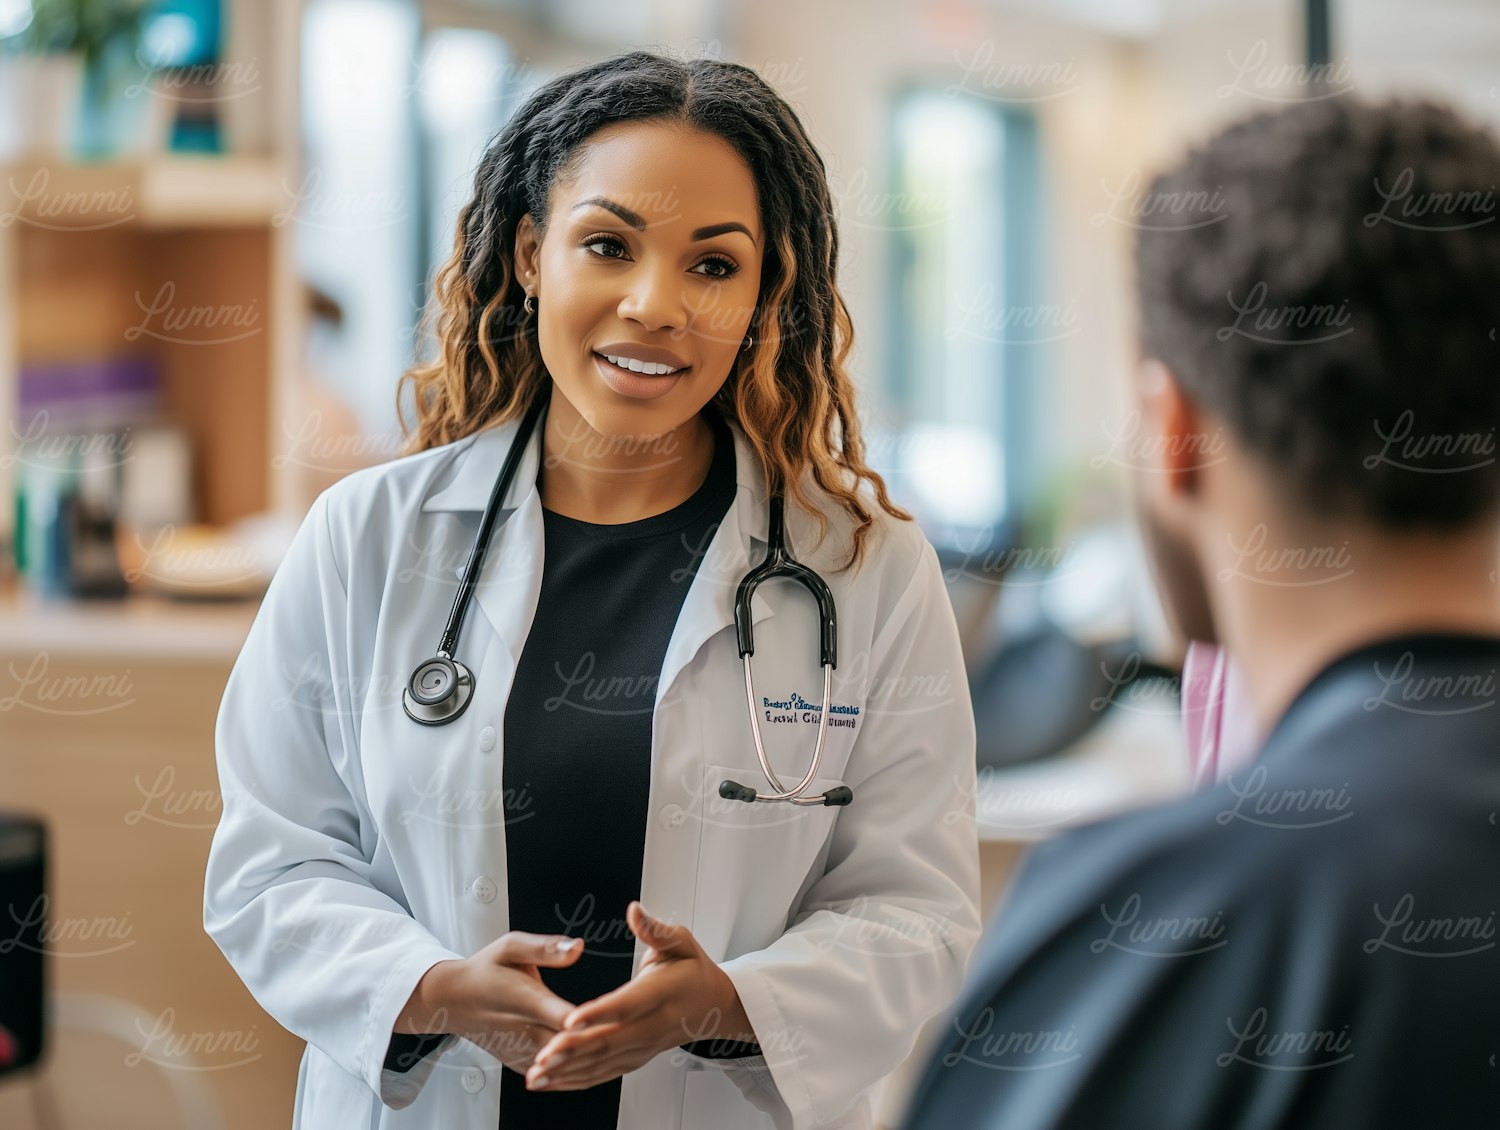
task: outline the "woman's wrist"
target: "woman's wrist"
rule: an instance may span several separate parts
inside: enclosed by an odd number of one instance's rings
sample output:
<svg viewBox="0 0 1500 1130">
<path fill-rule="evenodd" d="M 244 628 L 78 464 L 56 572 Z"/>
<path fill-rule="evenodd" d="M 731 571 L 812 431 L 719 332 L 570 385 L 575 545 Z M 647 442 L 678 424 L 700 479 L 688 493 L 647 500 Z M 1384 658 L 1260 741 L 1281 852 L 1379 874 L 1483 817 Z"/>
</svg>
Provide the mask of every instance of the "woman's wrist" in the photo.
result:
<svg viewBox="0 0 1500 1130">
<path fill-rule="evenodd" d="M 697 1056 L 714 1059 L 737 1059 L 761 1054 L 760 1045 L 732 980 L 719 967 L 714 966 L 715 973 L 709 1001 L 702 1014 L 699 1029 L 703 1036 L 678 1046 Z"/>
<path fill-rule="evenodd" d="M 713 1039 L 749 1043 L 757 1043 L 758 1039 L 732 979 L 720 968 L 715 966 L 717 989 L 715 1003 L 711 1006 L 710 1017 L 717 1015 L 719 1020 Z"/>
<path fill-rule="evenodd" d="M 461 962 L 453 958 L 435 963 L 422 975 L 397 1019 L 394 1028 L 396 1033 L 422 1035 L 439 1034 L 452 1029 L 449 1002 L 452 998 L 448 990 L 449 980 Z"/>
</svg>

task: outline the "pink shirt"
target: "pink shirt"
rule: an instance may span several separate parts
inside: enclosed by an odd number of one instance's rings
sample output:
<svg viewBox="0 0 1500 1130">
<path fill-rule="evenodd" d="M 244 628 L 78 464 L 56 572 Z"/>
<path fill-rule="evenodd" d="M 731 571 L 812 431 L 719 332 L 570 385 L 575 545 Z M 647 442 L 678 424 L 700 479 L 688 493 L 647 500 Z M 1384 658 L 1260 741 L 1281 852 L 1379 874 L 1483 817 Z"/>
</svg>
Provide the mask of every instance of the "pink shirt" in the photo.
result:
<svg viewBox="0 0 1500 1130">
<path fill-rule="evenodd" d="M 1215 783 L 1234 773 L 1253 758 L 1259 746 L 1259 736 L 1247 692 L 1239 672 L 1222 648 L 1197 641 L 1190 643 L 1185 660 L 1182 679 L 1182 717 L 1193 787 L 1198 788 Z"/>
</svg>

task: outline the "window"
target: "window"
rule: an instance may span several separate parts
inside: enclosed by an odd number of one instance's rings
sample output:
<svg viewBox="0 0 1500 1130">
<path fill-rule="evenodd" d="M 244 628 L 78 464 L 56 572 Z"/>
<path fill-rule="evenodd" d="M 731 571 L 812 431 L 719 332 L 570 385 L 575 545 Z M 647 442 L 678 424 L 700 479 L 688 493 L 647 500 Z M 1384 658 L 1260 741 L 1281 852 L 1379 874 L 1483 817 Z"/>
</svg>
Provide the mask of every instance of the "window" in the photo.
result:
<svg viewBox="0 0 1500 1130">
<path fill-rule="evenodd" d="M 933 535 L 951 527 L 988 528 L 996 539 L 1016 521 L 1033 468 L 1031 392 L 1046 344 L 1065 332 L 1038 299 L 1039 163 L 1036 122 L 1029 113 L 969 95 L 953 96 L 936 89 L 914 88 L 899 95 L 892 112 L 891 281 L 888 292 L 888 367 L 884 392 L 902 433 L 884 458 L 903 503 L 918 509 Z"/>
</svg>

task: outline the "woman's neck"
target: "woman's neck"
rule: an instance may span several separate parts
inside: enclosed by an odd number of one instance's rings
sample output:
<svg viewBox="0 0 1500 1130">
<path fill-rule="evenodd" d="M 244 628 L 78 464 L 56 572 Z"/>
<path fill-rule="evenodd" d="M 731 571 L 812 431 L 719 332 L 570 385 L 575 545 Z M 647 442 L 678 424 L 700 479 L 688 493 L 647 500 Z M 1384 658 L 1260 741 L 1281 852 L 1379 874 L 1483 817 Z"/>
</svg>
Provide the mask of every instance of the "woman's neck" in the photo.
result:
<svg viewBox="0 0 1500 1130">
<path fill-rule="evenodd" d="M 618 524 L 644 519 L 671 509 L 690 498 L 707 478 L 715 449 L 711 424 L 699 413 L 672 431 L 649 439 L 600 435 L 576 410 L 555 386 L 544 424 L 539 487 L 543 509 L 582 521 L 600 524 Z"/>
</svg>

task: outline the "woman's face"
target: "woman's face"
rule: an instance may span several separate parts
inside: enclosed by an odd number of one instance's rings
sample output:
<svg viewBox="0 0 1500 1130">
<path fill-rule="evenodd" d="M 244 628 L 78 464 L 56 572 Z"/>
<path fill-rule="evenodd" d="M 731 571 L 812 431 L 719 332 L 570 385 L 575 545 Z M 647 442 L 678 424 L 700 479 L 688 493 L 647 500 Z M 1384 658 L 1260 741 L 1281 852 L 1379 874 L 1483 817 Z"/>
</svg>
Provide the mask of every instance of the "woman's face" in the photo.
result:
<svg viewBox="0 0 1500 1130">
<path fill-rule="evenodd" d="M 693 418 L 724 384 L 745 338 L 759 292 L 764 241 L 754 179 L 746 163 L 728 143 L 714 135 L 659 123 L 631 122 L 607 126 L 584 143 L 571 177 L 552 186 L 548 230 L 539 243 L 529 214 L 518 225 L 516 248 L 517 278 L 535 295 L 541 357 L 558 390 L 595 431 L 603 435 L 642 438 L 663 435 Z M 629 372 L 604 356 L 664 363 L 677 371 L 667 375 Z"/>
</svg>

